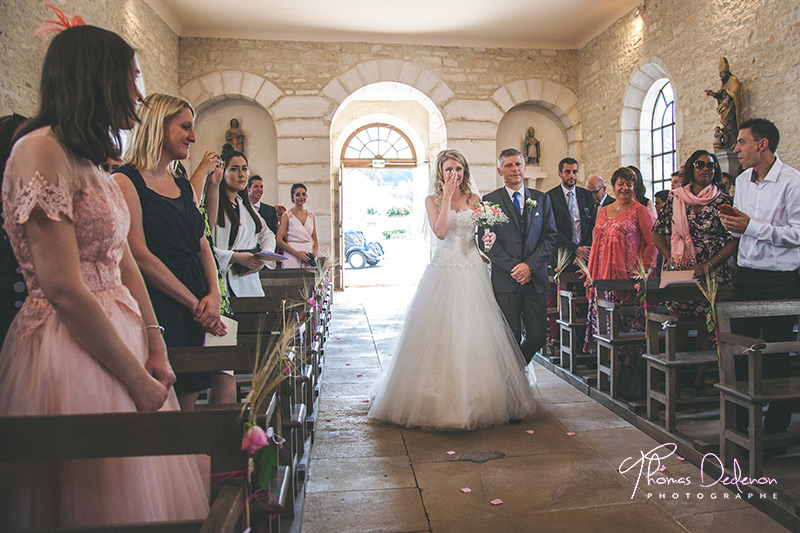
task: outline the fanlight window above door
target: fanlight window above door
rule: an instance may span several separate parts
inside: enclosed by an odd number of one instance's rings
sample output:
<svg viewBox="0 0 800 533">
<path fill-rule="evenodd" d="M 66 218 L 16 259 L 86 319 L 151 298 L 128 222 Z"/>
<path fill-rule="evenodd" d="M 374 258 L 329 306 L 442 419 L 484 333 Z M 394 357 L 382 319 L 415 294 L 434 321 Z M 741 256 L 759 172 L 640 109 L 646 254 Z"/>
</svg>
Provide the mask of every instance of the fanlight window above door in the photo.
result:
<svg viewBox="0 0 800 533">
<path fill-rule="evenodd" d="M 344 145 L 341 156 L 341 161 L 344 166 L 351 167 L 364 167 L 383 168 L 387 166 L 398 167 L 417 167 L 417 160 L 415 151 L 408 137 L 400 130 L 388 124 L 371 124 L 360 128 L 350 135 Z"/>
</svg>

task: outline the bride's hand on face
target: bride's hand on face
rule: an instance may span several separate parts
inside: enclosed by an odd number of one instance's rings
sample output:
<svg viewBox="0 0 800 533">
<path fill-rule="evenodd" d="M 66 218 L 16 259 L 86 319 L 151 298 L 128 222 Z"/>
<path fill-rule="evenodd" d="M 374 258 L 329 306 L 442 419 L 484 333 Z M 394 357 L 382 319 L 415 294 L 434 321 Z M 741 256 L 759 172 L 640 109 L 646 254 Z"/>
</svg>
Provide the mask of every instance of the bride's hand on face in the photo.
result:
<svg viewBox="0 0 800 533">
<path fill-rule="evenodd" d="M 443 196 L 447 198 L 452 198 L 455 192 L 459 188 L 461 181 L 461 179 L 457 172 L 453 169 L 445 169 L 445 172 L 443 188 Z"/>
<path fill-rule="evenodd" d="M 486 232 L 483 237 L 482 240 L 484 244 L 487 248 L 491 248 L 493 245 L 496 239 L 496 234 L 493 232 Z"/>
</svg>

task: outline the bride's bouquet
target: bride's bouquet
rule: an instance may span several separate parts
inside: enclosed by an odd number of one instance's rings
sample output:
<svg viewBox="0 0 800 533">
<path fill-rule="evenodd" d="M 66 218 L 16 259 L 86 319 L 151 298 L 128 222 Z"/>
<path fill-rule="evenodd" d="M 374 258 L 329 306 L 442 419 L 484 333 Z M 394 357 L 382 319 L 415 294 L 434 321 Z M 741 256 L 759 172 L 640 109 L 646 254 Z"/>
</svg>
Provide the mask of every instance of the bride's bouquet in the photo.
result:
<svg viewBox="0 0 800 533">
<path fill-rule="evenodd" d="M 503 213 L 498 204 L 487 202 L 479 202 L 477 207 L 472 213 L 471 217 L 474 224 L 479 227 L 488 230 L 494 226 L 501 225 L 509 222 L 508 217 Z M 484 246 L 484 251 L 488 253 L 488 247 Z"/>
</svg>

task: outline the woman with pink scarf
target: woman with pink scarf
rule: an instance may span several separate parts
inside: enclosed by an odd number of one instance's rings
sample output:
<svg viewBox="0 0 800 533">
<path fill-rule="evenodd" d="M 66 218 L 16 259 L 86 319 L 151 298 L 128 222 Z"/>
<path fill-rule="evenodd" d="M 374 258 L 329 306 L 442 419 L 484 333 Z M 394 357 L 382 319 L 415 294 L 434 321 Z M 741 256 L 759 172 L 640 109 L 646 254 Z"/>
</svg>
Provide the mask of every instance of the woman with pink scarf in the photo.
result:
<svg viewBox="0 0 800 533">
<path fill-rule="evenodd" d="M 715 156 L 704 150 L 698 150 L 692 154 L 686 162 L 683 186 L 672 190 L 653 228 L 653 241 L 664 258 L 664 269 L 685 270 L 693 269 L 697 278 L 713 269 L 720 285 L 731 284 L 732 276 L 727 261 L 736 252 L 738 241 L 722 225 L 719 215 L 719 205 L 732 205 L 732 199 L 719 188 L 721 177 L 721 170 Z M 680 319 L 689 320 L 704 319 L 707 309 L 706 301 L 685 301 L 681 302 L 667 302 L 668 309 Z M 694 385 L 696 394 L 700 396 L 705 395 L 705 367 L 699 367 Z M 706 331 L 698 331 L 698 350 L 710 350 L 710 342 Z"/>
</svg>

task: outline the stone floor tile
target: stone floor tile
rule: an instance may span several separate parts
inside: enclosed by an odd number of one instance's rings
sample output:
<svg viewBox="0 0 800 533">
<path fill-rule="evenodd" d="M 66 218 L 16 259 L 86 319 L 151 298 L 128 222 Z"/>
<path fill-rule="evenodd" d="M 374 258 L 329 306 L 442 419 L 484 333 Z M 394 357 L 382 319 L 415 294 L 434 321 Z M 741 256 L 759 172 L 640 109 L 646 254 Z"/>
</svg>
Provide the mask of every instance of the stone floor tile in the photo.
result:
<svg viewBox="0 0 800 533">
<path fill-rule="evenodd" d="M 626 427 L 633 427 L 632 425 L 596 402 L 581 402 L 583 403 L 560 404 L 554 404 L 545 406 L 552 416 L 553 416 L 571 432 L 577 432 Z"/>
<path fill-rule="evenodd" d="M 407 489 L 314 493 L 306 495 L 302 533 L 343 533 L 347 532 L 362 533 L 376 531 L 399 532 L 428 531 L 428 524 L 418 489 Z"/>
<path fill-rule="evenodd" d="M 519 424 L 506 424 L 476 431 L 462 432 L 438 432 L 415 429 L 404 429 L 403 433 L 408 451 L 413 463 L 439 462 L 456 460 L 459 454 L 470 451 L 499 451 L 509 456 L 516 456 L 546 453 L 551 453 L 555 450 L 575 450 L 581 445 L 566 434 L 564 427 L 548 414 L 540 411 L 540 413 L 529 417 Z M 457 455 L 449 456 L 444 453 L 449 450 L 455 451 Z M 534 430 L 533 435 L 525 432 L 529 430 Z"/>
<path fill-rule="evenodd" d="M 496 517 L 483 517 L 466 520 L 461 519 L 449 521 L 431 520 L 431 533 L 525 533 L 529 532 L 566 533 L 595 533 L 599 532 L 638 533 L 645 531 L 664 533 L 686 533 L 685 529 L 672 519 L 659 514 L 657 509 L 649 503 L 634 503 L 630 504 L 556 511 L 519 514 L 503 514 L 505 504 L 495 507 Z"/>
<path fill-rule="evenodd" d="M 338 458 L 406 456 L 406 450 L 400 430 L 390 431 L 379 431 L 342 429 L 340 430 L 320 430 L 316 432 L 314 444 L 311 455 L 312 460 L 323 458 Z"/>
<path fill-rule="evenodd" d="M 572 386 L 566 384 L 562 381 L 561 383 L 553 382 L 543 382 L 537 383 L 538 392 L 537 396 L 537 400 L 542 403 L 549 404 L 565 404 L 583 402 L 595 402 L 591 398 Z M 545 369 L 541 372 L 547 372 Z"/>
<path fill-rule="evenodd" d="M 326 368 L 324 374 L 324 386 L 342 383 L 355 384 L 359 385 L 358 390 L 361 390 L 360 386 L 363 385 L 370 387 L 380 373 L 380 368 L 376 365 L 370 368 L 366 368 L 361 365 L 352 365 L 350 366 Z"/>
<path fill-rule="evenodd" d="M 326 458 L 315 459 L 310 464 L 310 472 L 307 493 L 352 491 L 357 490 L 374 490 L 404 488 L 416 488 L 416 482 L 407 456 L 387 457 Z"/>
<path fill-rule="evenodd" d="M 777 533 L 786 533 L 788 530 L 753 507 L 748 505 L 746 508 L 730 510 L 731 511 L 697 514 L 688 514 L 677 518 L 678 522 L 684 526 L 690 533 L 706 533 L 715 532 L 728 533 L 732 531 L 740 532 Z"/>
<path fill-rule="evenodd" d="M 430 520 L 454 520 L 468 516 L 488 516 L 496 511 L 490 502 L 499 497 L 504 503 L 498 512 L 507 514 L 613 505 L 628 505 L 630 501 L 632 486 L 592 453 L 556 453 L 519 457 L 510 457 L 481 464 L 458 462 L 415 464 L 414 470 Z M 473 490 L 465 495 L 458 490 L 465 486 Z M 459 507 L 454 504 L 466 502 Z"/>
</svg>

